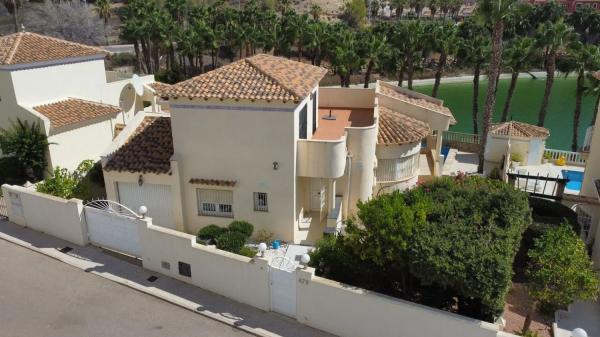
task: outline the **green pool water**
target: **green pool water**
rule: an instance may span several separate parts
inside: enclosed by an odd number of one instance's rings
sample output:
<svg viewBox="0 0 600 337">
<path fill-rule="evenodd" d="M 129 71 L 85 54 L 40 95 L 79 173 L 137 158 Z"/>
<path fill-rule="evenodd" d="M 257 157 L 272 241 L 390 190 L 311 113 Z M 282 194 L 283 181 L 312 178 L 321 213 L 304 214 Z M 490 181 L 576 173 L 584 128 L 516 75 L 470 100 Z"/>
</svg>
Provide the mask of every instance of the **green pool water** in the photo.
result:
<svg viewBox="0 0 600 337">
<path fill-rule="evenodd" d="M 571 77 L 567 78 L 559 77 L 555 81 L 547 115 L 545 127 L 550 128 L 551 135 L 547 142 L 547 148 L 570 150 L 572 137 L 572 128 L 575 97 L 575 78 Z M 459 123 L 452 127 L 451 131 L 473 133 L 471 100 L 472 94 L 472 82 L 456 83 L 446 83 L 442 81 L 438 98 L 444 100 L 445 105 L 449 107 Z M 536 124 L 545 84 L 545 79 L 521 78 L 513 98 L 510 114 L 513 120 Z M 587 95 L 583 100 L 582 113 L 579 130 L 579 145 L 581 146 L 585 136 L 585 132 L 591 121 L 595 98 Z M 510 80 L 500 80 L 494 121 L 499 121 L 502 111 Z M 480 104 L 479 123 L 481 131 L 481 122 L 484 110 L 484 103 L 487 90 L 487 81 L 481 81 L 479 100 Z M 427 94 L 431 94 L 432 85 L 415 86 L 415 90 Z"/>
</svg>

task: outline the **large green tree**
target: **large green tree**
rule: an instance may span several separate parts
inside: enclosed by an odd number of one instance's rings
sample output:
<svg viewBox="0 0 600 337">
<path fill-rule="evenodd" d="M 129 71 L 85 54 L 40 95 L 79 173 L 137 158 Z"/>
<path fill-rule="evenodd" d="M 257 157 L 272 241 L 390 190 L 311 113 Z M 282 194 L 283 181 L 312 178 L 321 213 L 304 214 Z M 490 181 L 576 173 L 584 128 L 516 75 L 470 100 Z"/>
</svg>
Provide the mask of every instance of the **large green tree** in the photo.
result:
<svg viewBox="0 0 600 337">
<path fill-rule="evenodd" d="M 519 75 L 522 71 L 528 71 L 535 61 L 537 57 L 538 53 L 533 39 L 528 37 L 519 37 L 510 41 L 503 54 L 504 56 L 504 66 L 510 70 L 511 74 L 511 79 L 501 118 L 502 123 L 503 122 L 507 121 L 514 93 L 517 86 Z"/>
<path fill-rule="evenodd" d="M 443 23 L 441 24 L 434 24 L 429 34 L 430 41 L 433 51 L 439 53 L 439 57 L 437 61 L 437 65 L 435 71 L 435 79 L 432 91 L 432 96 L 437 98 L 442 76 L 448 62 L 448 58 L 454 58 L 458 49 L 458 43 L 459 39 L 457 26 L 451 23 Z"/>
<path fill-rule="evenodd" d="M 528 253 L 530 261 L 526 273 L 530 295 L 533 301 L 523 327 L 523 331 L 529 330 L 531 316 L 538 303 L 543 311 L 551 313 L 558 309 L 565 309 L 569 305 L 577 301 L 597 299 L 599 291 L 598 275 L 589 257 L 584 243 L 571 227 L 565 224 L 559 227 L 550 229 L 539 238 L 535 240 L 534 246 Z"/>
</svg>

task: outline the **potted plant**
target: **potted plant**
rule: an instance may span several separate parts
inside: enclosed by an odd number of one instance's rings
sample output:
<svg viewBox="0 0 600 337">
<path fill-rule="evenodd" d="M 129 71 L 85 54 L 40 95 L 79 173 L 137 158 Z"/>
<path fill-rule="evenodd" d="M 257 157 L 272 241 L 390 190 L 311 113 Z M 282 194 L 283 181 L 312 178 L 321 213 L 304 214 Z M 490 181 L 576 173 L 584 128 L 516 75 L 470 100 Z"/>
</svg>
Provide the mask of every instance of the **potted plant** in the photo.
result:
<svg viewBox="0 0 600 337">
<path fill-rule="evenodd" d="M 511 167 L 512 169 L 516 169 L 520 165 L 523 160 L 523 158 L 521 154 L 517 153 L 511 153 L 510 157 L 511 163 Z"/>
<path fill-rule="evenodd" d="M 546 152 L 543 154 L 542 163 L 545 164 L 546 164 L 552 159 L 550 153 Z"/>
</svg>

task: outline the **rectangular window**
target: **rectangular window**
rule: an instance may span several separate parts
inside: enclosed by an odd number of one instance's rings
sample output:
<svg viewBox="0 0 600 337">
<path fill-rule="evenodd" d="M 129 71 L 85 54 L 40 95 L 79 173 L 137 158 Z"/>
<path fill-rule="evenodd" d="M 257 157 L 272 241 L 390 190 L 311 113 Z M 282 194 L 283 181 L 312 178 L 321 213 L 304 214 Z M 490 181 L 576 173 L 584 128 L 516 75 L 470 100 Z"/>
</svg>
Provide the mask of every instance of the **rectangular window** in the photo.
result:
<svg viewBox="0 0 600 337">
<path fill-rule="evenodd" d="M 307 139 L 307 105 L 305 104 L 301 110 L 300 112 L 299 121 L 299 138 L 302 139 Z"/>
<path fill-rule="evenodd" d="M 199 215 L 223 217 L 233 217 L 233 192 L 226 190 L 198 189 L 197 188 L 198 209 Z"/>
<path fill-rule="evenodd" d="M 254 192 L 254 210 L 256 211 L 267 212 L 268 210 L 268 197 L 267 193 L 259 192 Z"/>
</svg>

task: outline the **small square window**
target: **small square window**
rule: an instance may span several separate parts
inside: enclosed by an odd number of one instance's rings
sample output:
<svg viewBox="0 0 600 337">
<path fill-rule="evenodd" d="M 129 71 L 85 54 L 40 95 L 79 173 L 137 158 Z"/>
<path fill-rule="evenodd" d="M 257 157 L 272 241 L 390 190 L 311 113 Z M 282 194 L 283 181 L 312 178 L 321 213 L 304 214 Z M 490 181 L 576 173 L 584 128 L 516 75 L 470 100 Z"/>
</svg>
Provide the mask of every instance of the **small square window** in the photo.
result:
<svg viewBox="0 0 600 337">
<path fill-rule="evenodd" d="M 170 263 L 166 261 L 161 261 L 161 267 L 164 269 L 170 270 Z"/>
<path fill-rule="evenodd" d="M 267 193 L 259 192 L 254 192 L 254 209 L 255 211 L 266 212 L 268 211 L 268 197 Z"/>
<path fill-rule="evenodd" d="M 183 262 L 178 262 L 179 272 L 180 275 L 188 277 L 191 277 L 191 265 L 187 263 Z"/>
</svg>

